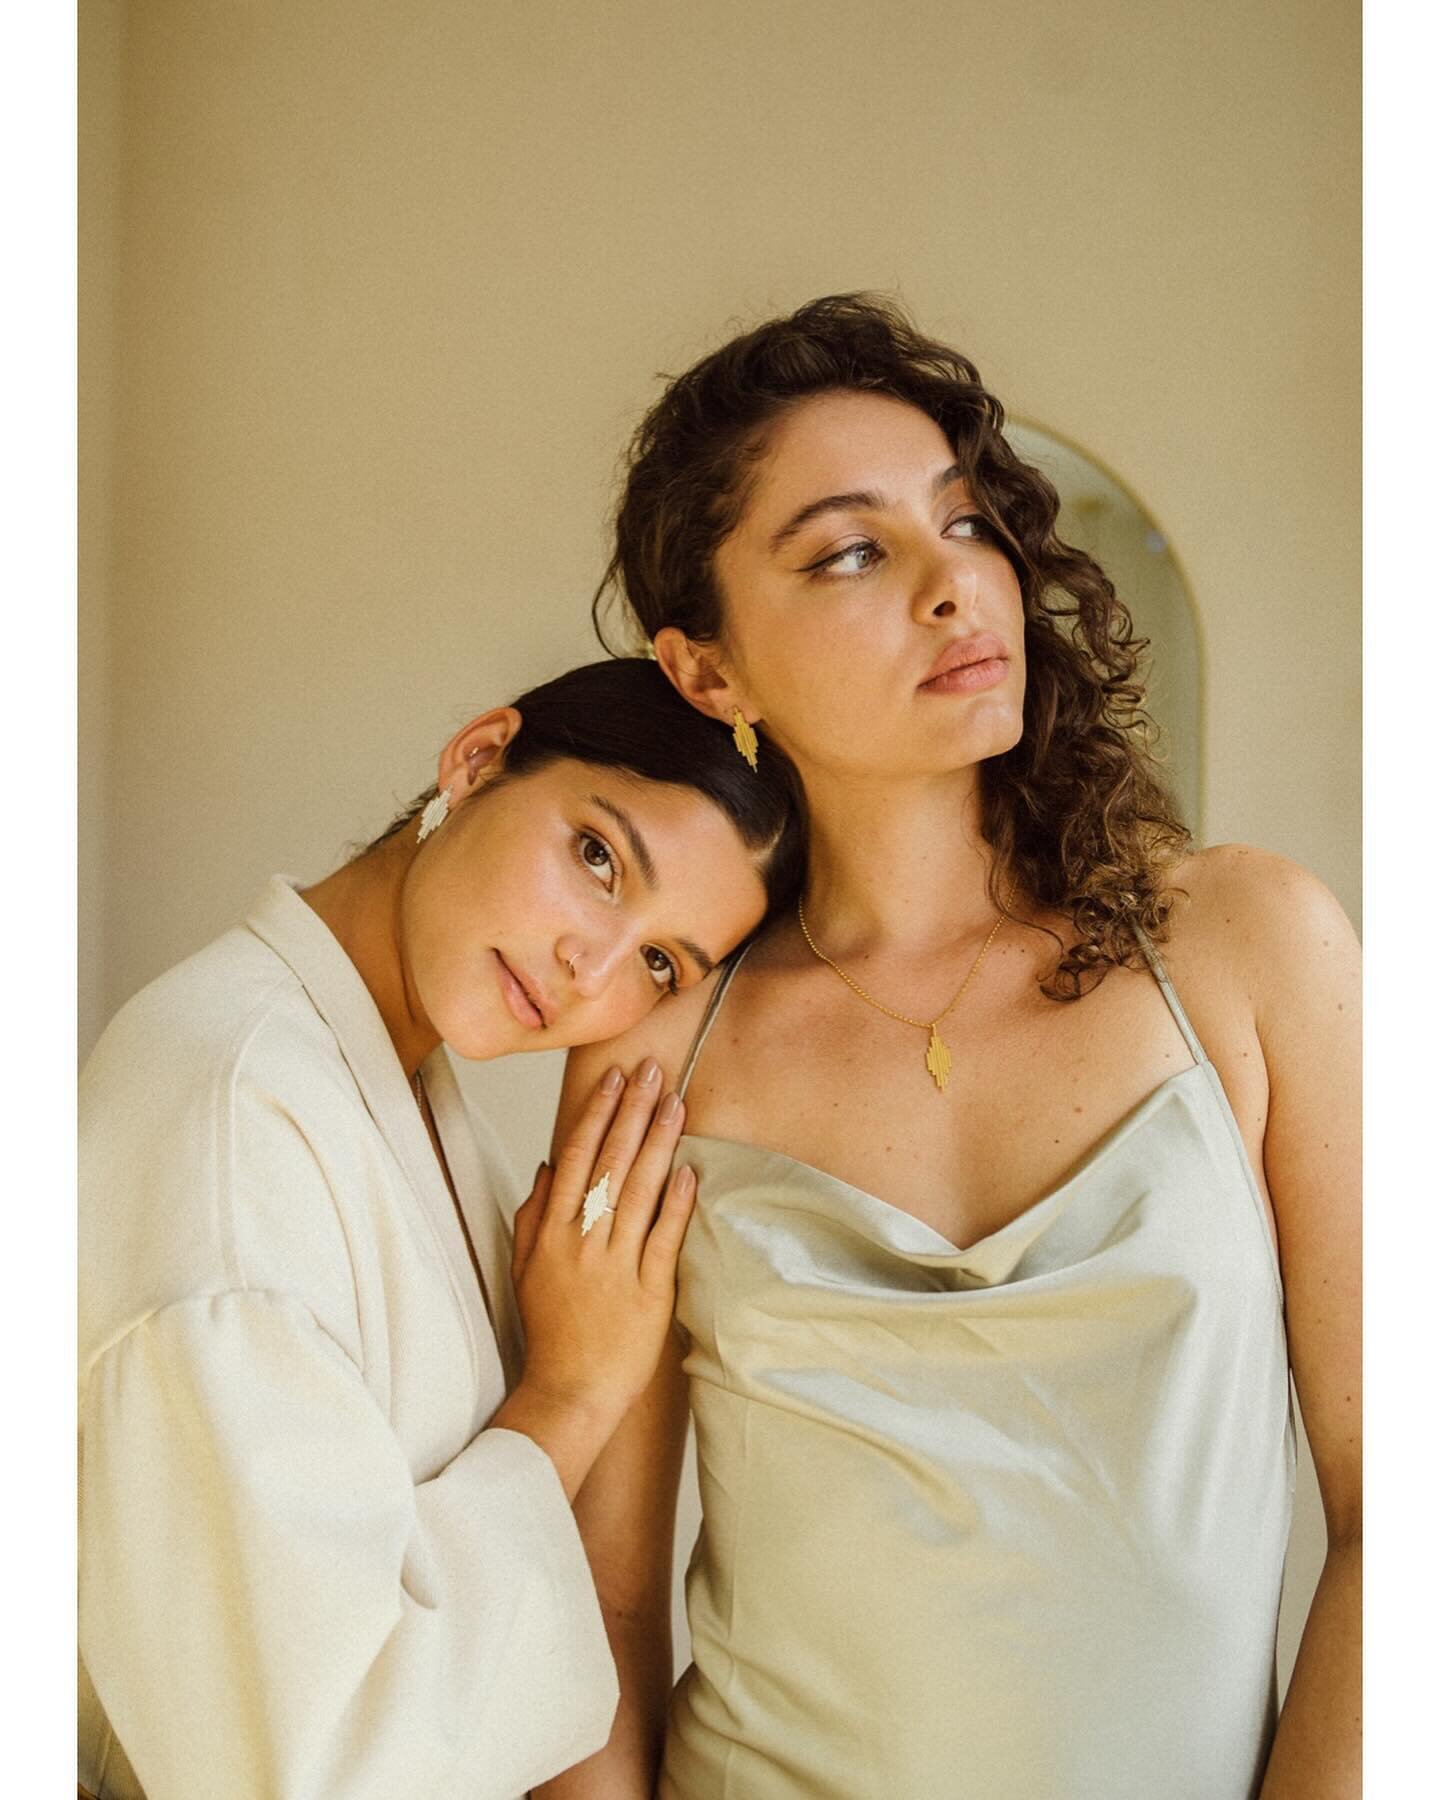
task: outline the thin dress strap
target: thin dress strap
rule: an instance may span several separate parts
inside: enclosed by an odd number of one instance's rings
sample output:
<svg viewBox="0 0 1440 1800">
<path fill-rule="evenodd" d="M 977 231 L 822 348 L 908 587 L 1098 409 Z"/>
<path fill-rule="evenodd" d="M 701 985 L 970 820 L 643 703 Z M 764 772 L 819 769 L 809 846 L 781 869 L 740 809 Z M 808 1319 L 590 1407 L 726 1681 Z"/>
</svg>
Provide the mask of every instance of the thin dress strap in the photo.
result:
<svg viewBox="0 0 1440 1800">
<path fill-rule="evenodd" d="M 711 996 L 686 1058 L 676 1090 L 677 1094 L 683 1098 L 704 1044 L 714 1022 L 729 986 L 751 946 L 747 944 L 744 948 L 730 958 L 723 967 L 717 986 Z"/>
<path fill-rule="evenodd" d="M 1169 977 L 1158 951 L 1143 928 L 1132 921 L 1131 926 L 1137 942 L 1160 988 L 1175 1021 L 1196 1063 L 1205 1064 L 1208 1059 L 1199 1038 L 1189 1020 Z"/>
</svg>

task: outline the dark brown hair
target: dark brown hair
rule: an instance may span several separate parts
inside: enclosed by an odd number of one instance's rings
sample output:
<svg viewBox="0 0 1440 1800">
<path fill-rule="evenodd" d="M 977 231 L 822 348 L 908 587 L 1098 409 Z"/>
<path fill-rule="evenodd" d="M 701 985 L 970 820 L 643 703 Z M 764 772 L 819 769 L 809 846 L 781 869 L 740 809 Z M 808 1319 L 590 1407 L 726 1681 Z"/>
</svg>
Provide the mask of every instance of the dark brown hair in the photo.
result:
<svg viewBox="0 0 1440 1800">
<path fill-rule="evenodd" d="M 855 390 L 891 395 L 920 409 L 938 423 L 967 473 L 977 505 L 995 527 L 1021 585 L 1027 670 L 1023 734 L 1016 746 L 982 765 L 982 830 L 994 852 L 990 896 L 1003 910 L 1002 880 L 1073 921 L 1075 937 L 1041 987 L 1052 999 L 1078 999 L 1114 965 L 1138 966 L 1135 926 L 1162 940 L 1173 897 L 1164 873 L 1190 840 L 1152 755 L 1154 728 L 1144 711 L 1139 672 L 1148 641 L 1135 637 L 1129 612 L 1096 562 L 1055 535 L 1059 498 L 1044 474 L 1018 457 L 1003 436 L 1004 412 L 968 358 L 921 334 L 895 302 L 876 295 L 852 294 L 820 298 L 727 343 L 670 383 L 635 432 L 616 520 L 614 551 L 592 609 L 603 644 L 602 611 L 612 597 L 623 603 L 647 638 L 672 625 L 694 641 L 724 641 L 723 605 L 714 570 L 715 553 L 744 510 L 770 426 L 792 405 L 824 392 Z"/>
<path fill-rule="evenodd" d="M 577 667 L 530 690 L 511 702 L 521 716 L 521 728 L 506 747 L 500 776 L 486 785 L 487 794 L 565 758 L 618 770 L 638 778 L 696 789 L 725 814 L 754 858 L 766 890 L 767 917 L 793 906 L 801 890 L 806 854 L 803 798 L 799 778 L 788 758 L 771 745 L 754 772 L 738 753 L 728 728 L 698 712 L 682 699 L 652 659 L 629 656 Z M 366 849 L 374 849 L 412 821 L 437 790 L 433 786 L 410 803 Z"/>
</svg>

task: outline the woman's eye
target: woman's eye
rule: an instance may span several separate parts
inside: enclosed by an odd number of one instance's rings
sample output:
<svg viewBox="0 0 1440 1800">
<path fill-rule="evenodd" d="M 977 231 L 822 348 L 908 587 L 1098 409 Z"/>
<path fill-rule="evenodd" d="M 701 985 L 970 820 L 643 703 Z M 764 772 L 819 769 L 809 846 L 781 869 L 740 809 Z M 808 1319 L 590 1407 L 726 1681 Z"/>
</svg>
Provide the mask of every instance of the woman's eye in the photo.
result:
<svg viewBox="0 0 1440 1800">
<path fill-rule="evenodd" d="M 992 535 L 992 529 L 986 519 L 976 514 L 965 514 L 953 519 L 946 527 L 947 535 L 963 539 L 988 540 Z"/>
<path fill-rule="evenodd" d="M 613 853 L 606 841 L 589 831 L 580 831 L 579 836 L 579 852 L 582 863 L 609 889 L 613 889 L 618 871 Z"/>
<path fill-rule="evenodd" d="M 873 566 L 880 556 L 879 547 L 873 541 L 863 540 L 822 559 L 811 567 L 813 571 L 846 575 L 862 573 Z"/>
<path fill-rule="evenodd" d="M 672 993 L 678 990 L 678 970 L 672 958 L 664 951 L 653 945 L 646 945 L 641 951 L 648 970 L 658 986 Z"/>
</svg>

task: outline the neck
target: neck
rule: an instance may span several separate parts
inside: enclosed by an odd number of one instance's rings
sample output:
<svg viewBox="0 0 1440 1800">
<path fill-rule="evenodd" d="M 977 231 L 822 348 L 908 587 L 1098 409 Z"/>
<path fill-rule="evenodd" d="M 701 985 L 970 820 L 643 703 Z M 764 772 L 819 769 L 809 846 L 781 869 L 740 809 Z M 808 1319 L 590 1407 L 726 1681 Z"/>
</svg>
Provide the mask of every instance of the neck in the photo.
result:
<svg viewBox="0 0 1440 1800">
<path fill-rule="evenodd" d="M 328 927 L 355 966 L 380 1013 L 408 1080 L 440 1041 L 407 983 L 400 947 L 399 912 L 401 889 L 415 850 L 415 827 L 410 823 L 380 845 L 303 892 L 302 896 Z"/>
<path fill-rule="evenodd" d="M 981 798 L 978 766 L 963 771 L 904 783 L 806 776 L 811 850 L 804 905 L 808 923 L 827 954 L 844 956 L 885 950 L 933 954 L 990 927 L 996 913 L 986 885 L 995 853 L 980 834 Z"/>
</svg>

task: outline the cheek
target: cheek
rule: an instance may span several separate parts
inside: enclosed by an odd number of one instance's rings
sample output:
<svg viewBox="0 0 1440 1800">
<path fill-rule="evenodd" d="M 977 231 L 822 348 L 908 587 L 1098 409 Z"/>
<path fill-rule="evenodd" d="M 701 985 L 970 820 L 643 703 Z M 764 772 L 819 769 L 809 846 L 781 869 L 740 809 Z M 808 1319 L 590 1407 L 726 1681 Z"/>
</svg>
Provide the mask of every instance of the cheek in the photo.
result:
<svg viewBox="0 0 1440 1800">
<path fill-rule="evenodd" d="M 573 1035 L 567 1036 L 567 1046 L 604 1042 L 621 1035 L 642 1021 L 654 1008 L 661 996 L 658 990 L 649 997 L 640 984 L 617 978 L 593 1004 L 577 1017 Z"/>
<path fill-rule="evenodd" d="M 792 593 L 771 587 L 764 572 L 752 576 L 740 575 L 722 584 L 726 655 L 742 687 L 761 703 L 768 699 L 778 705 L 806 687 L 805 672 L 836 654 L 830 613 L 798 602 Z"/>
<path fill-rule="evenodd" d="M 879 702 L 886 674 L 904 654 L 905 621 L 895 609 L 867 607 L 837 594 L 833 603 L 817 610 L 792 610 L 784 620 L 767 621 L 768 630 L 755 633 L 747 658 L 748 684 L 772 730 L 778 730 L 782 744 L 792 739 L 799 749 L 826 743 L 853 730 L 855 714 Z"/>
<path fill-rule="evenodd" d="M 448 937 L 437 942 L 418 944 L 412 971 L 417 994 L 433 1029 L 462 1056 L 483 1056 L 494 1053 L 489 1041 L 498 1025 L 509 1023 L 496 982 L 486 978 L 485 959 L 478 950 L 468 953 L 465 946 Z"/>
<path fill-rule="evenodd" d="M 503 1014 L 503 1002 L 495 983 L 490 947 L 505 940 L 504 919 L 497 916 L 494 890 L 475 882 L 469 861 L 456 858 L 425 870 L 407 893 L 402 912 L 405 957 L 414 991 L 432 1027 L 463 1055 L 476 1054 L 474 1046 L 481 1041 L 480 1055 L 489 1053 L 482 1045 L 495 1019 Z"/>
<path fill-rule="evenodd" d="M 641 992 L 628 993 L 616 1001 L 616 1016 L 618 1022 L 610 1035 L 617 1035 L 639 1023 L 653 1010 L 660 997 L 658 993 L 651 997 L 646 997 Z"/>
</svg>

